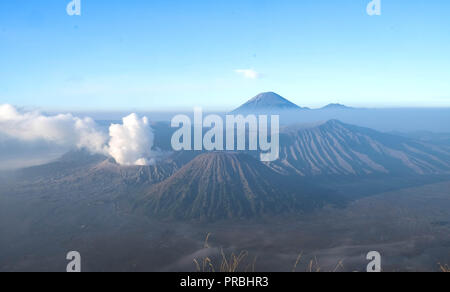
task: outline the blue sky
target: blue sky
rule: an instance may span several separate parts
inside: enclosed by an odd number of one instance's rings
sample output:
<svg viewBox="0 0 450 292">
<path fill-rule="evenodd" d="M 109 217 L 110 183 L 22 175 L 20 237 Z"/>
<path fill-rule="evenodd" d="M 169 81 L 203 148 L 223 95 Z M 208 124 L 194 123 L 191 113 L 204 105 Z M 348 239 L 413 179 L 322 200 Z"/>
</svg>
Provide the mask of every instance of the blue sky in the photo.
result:
<svg viewBox="0 0 450 292">
<path fill-rule="evenodd" d="M 409 106 L 450 107 L 450 0 L 382 0 L 382 15 L 369 17 L 366 13 L 367 0 L 188 0 L 166 0 L 162 1 L 136 0 L 81 0 L 82 16 L 68 16 L 65 9 L 70 0 L 15 0 L 0 2 L 0 103 L 47 109 L 88 110 L 151 110 L 186 109 L 201 105 L 208 109 L 231 109 L 260 92 L 275 91 L 302 106 L 318 107 L 332 102 L 338 102 L 353 106 Z M 250 79 L 235 71 L 239 69 L 251 69 L 258 73 Z"/>
</svg>

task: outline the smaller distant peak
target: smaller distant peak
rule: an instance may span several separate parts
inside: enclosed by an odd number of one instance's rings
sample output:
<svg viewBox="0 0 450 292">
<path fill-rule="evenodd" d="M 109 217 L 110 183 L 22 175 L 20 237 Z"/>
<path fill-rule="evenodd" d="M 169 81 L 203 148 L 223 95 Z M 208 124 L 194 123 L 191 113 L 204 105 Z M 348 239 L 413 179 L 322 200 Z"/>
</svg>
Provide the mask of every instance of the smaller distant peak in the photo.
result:
<svg viewBox="0 0 450 292">
<path fill-rule="evenodd" d="M 336 103 L 331 103 L 326 106 L 320 109 L 322 109 L 322 110 L 339 109 L 353 109 L 350 107 L 346 106 L 342 104 Z"/>
</svg>

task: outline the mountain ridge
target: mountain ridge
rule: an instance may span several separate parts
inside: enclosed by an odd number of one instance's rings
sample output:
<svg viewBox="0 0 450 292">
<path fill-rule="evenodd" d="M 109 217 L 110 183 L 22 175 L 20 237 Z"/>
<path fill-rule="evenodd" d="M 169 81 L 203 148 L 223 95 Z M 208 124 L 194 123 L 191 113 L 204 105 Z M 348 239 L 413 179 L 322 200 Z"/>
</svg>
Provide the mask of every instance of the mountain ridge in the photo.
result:
<svg viewBox="0 0 450 292">
<path fill-rule="evenodd" d="M 448 173 L 450 169 L 450 153 L 443 148 L 417 141 L 380 132 L 367 128 L 360 127 L 343 123 L 337 120 L 331 120 L 326 122 L 304 126 L 300 125 L 285 127 L 280 135 L 280 159 L 270 164 L 272 168 L 281 173 L 295 173 L 302 176 L 333 175 L 357 175 L 384 174 L 388 175 L 399 174 L 414 174 L 423 175 Z"/>
</svg>

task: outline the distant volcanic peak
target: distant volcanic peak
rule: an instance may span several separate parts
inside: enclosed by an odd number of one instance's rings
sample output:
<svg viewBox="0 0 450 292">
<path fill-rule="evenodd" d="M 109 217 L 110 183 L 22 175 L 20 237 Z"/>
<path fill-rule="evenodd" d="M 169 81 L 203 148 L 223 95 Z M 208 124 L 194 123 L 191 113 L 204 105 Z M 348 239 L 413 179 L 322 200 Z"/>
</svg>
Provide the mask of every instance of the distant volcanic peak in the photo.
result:
<svg viewBox="0 0 450 292">
<path fill-rule="evenodd" d="M 272 92 L 267 92 L 259 94 L 250 100 L 249 103 L 256 103 L 256 104 L 272 106 L 279 105 L 297 107 L 298 109 L 298 106 L 284 98 L 276 93 Z"/>
<path fill-rule="evenodd" d="M 246 103 L 240 107 L 233 111 L 233 113 L 246 112 L 271 111 L 288 110 L 298 110 L 302 108 L 279 95 L 273 92 L 266 92 L 260 94 L 256 96 Z"/>
</svg>

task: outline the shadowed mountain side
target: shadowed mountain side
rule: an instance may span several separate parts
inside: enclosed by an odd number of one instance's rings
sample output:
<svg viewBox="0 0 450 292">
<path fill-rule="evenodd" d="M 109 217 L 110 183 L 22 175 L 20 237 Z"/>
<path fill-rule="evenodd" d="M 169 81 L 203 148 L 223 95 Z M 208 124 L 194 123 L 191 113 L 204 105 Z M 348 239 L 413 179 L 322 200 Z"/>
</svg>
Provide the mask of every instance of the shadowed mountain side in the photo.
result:
<svg viewBox="0 0 450 292">
<path fill-rule="evenodd" d="M 23 183 L 27 183 L 37 188 L 45 188 L 49 187 L 58 188 L 65 188 L 78 191 L 82 189 L 100 191 L 104 189 L 118 188 L 122 186 L 135 188 L 146 187 L 164 180 L 172 175 L 192 158 L 190 153 L 176 153 L 172 158 L 168 158 L 155 165 L 141 166 L 123 166 L 116 163 L 114 159 L 99 155 L 95 155 L 89 154 L 86 150 L 69 152 L 60 159 L 51 163 L 39 166 L 23 169 L 14 174 L 15 179 Z"/>
<path fill-rule="evenodd" d="M 108 158 L 102 155 L 92 155 L 86 150 L 80 150 L 76 151 L 72 151 L 65 154 L 60 158 L 52 162 L 46 164 L 20 169 L 14 172 L 14 176 L 18 179 L 23 180 L 36 180 L 48 178 L 56 179 L 71 175 L 75 172 L 91 167 L 92 167 Z"/>
<path fill-rule="evenodd" d="M 284 128 L 280 137 L 280 159 L 269 165 L 276 171 L 282 173 L 294 173 L 302 176 L 321 175 L 356 175 L 387 174 L 391 175 L 418 174 L 422 175 L 433 174 L 442 174 L 450 172 L 450 154 L 447 149 L 413 140 L 379 132 L 369 129 L 345 124 L 335 120 L 324 123 L 308 126 L 292 126 Z"/>
<path fill-rule="evenodd" d="M 421 141 L 427 143 L 431 144 L 438 145 L 445 148 L 450 152 L 450 133 L 437 133 L 429 131 L 416 131 L 405 133 L 396 131 L 392 131 L 391 134 Z"/>
<path fill-rule="evenodd" d="M 322 206 L 329 201 L 324 191 L 320 190 L 279 175 L 257 160 L 250 156 L 244 154 L 228 153 L 210 153 L 200 155 L 167 180 L 152 187 L 146 196 L 137 202 L 136 209 L 144 208 L 145 213 L 150 216 L 180 219 L 195 219 L 206 220 L 247 218 L 267 215 L 310 210 L 314 208 Z"/>
</svg>

